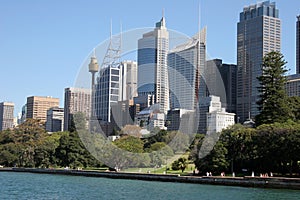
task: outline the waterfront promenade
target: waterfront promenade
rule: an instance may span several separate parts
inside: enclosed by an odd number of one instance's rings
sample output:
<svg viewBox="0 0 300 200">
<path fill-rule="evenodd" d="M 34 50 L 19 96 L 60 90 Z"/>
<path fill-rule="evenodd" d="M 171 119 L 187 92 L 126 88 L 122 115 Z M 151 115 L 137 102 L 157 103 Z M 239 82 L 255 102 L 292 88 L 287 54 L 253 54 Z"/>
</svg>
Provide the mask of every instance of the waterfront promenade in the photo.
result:
<svg viewBox="0 0 300 200">
<path fill-rule="evenodd" d="M 300 178 L 294 178 L 272 177 L 230 177 L 212 176 L 208 177 L 204 176 L 184 176 L 164 174 L 153 174 L 135 173 L 113 172 L 101 172 L 94 170 L 76 170 L 54 169 L 47 169 L 25 168 L 1 168 L 0 172 L 24 172 L 44 174 L 51 174 L 66 175 L 79 176 L 98 177 L 120 179 L 128 179 L 141 180 L 152 181 L 173 182 L 203 184 L 223 185 L 232 186 L 252 187 L 265 188 L 291 189 L 300 190 Z"/>
</svg>

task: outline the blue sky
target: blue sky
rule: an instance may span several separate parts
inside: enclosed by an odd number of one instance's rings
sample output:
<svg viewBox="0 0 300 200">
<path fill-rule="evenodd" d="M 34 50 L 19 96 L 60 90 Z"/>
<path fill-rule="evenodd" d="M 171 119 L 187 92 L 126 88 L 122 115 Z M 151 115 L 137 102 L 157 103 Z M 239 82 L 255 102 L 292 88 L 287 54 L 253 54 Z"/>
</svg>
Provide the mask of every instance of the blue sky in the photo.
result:
<svg viewBox="0 0 300 200">
<path fill-rule="evenodd" d="M 24 1 L 18 0 L 1 0 L 0 13 L 0 101 L 11 101 L 16 104 L 15 113 L 20 112 L 21 108 L 26 102 L 26 97 L 31 95 L 44 96 L 51 96 L 60 98 L 60 103 L 63 107 L 63 99 L 64 89 L 73 85 L 81 65 L 93 48 L 109 37 L 110 29 L 110 19 L 114 23 L 113 34 L 119 33 L 119 25 L 121 21 L 124 31 L 133 29 L 153 26 L 161 17 L 163 8 L 166 18 L 167 28 L 175 30 L 190 36 L 194 35 L 198 29 L 198 8 L 199 0 L 181 1 L 163 0 L 153 0 L 149 1 L 133 0 L 120 1 L 114 0 L 107 1 L 93 0 L 78 0 L 74 1 L 68 0 L 28 0 Z M 236 28 L 240 13 L 244 7 L 257 2 L 253 0 L 229 0 L 223 1 L 201 0 L 201 26 L 207 26 L 207 50 L 210 58 L 221 58 L 226 63 L 236 63 Z M 276 0 L 277 6 L 280 11 L 280 17 L 282 21 L 282 52 L 288 62 L 287 67 L 291 69 L 291 73 L 295 73 L 295 29 L 296 15 L 300 14 L 300 0 Z"/>
</svg>

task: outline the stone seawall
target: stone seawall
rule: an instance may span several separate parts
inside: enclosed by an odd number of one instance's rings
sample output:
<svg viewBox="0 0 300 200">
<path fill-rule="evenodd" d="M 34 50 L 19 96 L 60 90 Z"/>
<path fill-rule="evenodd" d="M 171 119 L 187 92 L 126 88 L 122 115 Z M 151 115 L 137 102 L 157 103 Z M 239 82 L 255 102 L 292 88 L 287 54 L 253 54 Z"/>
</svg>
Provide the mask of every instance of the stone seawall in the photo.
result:
<svg viewBox="0 0 300 200">
<path fill-rule="evenodd" d="M 163 174 L 150 174 L 134 173 L 112 172 L 103 172 L 88 170 L 74 170 L 52 169 L 47 169 L 25 168 L 4 168 L 0 170 L 0 171 L 19 172 L 24 172 L 46 174 L 70 175 L 75 176 L 101 177 L 105 178 L 126 179 L 130 179 L 152 181 L 175 182 L 185 183 L 204 184 L 209 184 L 231 186 L 251 187 L 268 188 L 293 189 L 300 190 L 300 179 L 296 178 L 291 178 L 271 177 L 267 178 L 253 177 L 222 177 L 214 176 L 210 177 L 190 176 L 183 176 Z"/>
</svg>

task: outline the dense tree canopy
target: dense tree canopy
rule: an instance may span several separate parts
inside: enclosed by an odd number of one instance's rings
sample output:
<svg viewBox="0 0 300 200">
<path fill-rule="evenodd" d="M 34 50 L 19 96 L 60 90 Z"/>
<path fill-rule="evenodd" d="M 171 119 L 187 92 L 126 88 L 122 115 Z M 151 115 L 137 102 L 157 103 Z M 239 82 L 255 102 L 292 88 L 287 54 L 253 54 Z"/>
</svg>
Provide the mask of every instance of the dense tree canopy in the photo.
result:
<svg viewBox="0 0 300 200">
<path fill-rule="evenodd" d="M 262 75 L 258 79 L 260 83 L 260 87 L 258 88 L 260 93 L 260 98 L 257 103 L 259 107 L 260 114 L 256 116 L 256 125 L 266 124 L 270 124 L 276 122 L 284 122 L 288 119 L 292 119 L 292 112 L 290 107 L 288 103 L 288 97 L 285 90 L 286 77 L 285 74 L 287 71 L 285 68 L 286 61 L 284 60 L 284 56 L 278 52 L 270 52 L 264 56 L 263 60 L 262 69 Z"/>
</svg>

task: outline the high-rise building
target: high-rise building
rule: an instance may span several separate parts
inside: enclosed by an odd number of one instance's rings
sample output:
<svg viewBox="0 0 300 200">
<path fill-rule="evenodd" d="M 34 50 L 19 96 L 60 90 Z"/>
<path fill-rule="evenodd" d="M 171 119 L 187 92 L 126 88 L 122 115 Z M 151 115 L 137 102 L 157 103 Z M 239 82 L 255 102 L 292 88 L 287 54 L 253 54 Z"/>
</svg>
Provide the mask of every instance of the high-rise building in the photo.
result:
<svg viewBox="0 0 300 200">
<path fill-rule="evenodd" d="M 42 121 L 42 122 L 46 122 L 47 116 L 47 110 L 54 107 L 59 107 L 59 100 L 60 99 L 51 97 L 31 96 L 32 97 L 27 97 L 27 104 L 26 119 L 30 118 L 34 119 L 38 119 Z"/>
<path fill-rule="evenodd" d="M 64 108 L 49 108 L 51 109 L 47 110 L 47 116 L 46 127 L 46 131 L 51 132 L 56 132 L 63 131 L 64 125 Z"/>
<path fill-rule="evenodd" d="M 279 18 L 279 11 L 276 7 L 275 2 L 265 1 L 266 2 L 259 3 L 244 8 L 240 15 L 240 20 L 237 25 L 237 117 L 241 123 L 248 119 L 249 113 L 251 118 L 255 117 L 259 112 L 258 107 L 256 103 L 259 98 L 259 93 L 258 88 L 260 84 L 257 78 L 262 75 L 262 61 L 265 54 L 272 51 L 281 51 L 281 21 Z"/>
<path fill-rule="evenodd" d="M 112 105 L 117 104 L 117 102 L 121 100 L 120 91 L 120 83 L 121 85 L 120 76 L 120 69 L 117 67 L 108 66 L 106 67 L 101 69 L 100 71 L 100 75 L 97 80 L 97 82 L 95 86 L 95 92 L 94 109 L 93 114 L 95 119 L 102 122 L 111 122 L 111 109 Z"/>
<path fill-rule="evenodd" d="M 133 98 L 138 96 L 137 87 L 137 62 L 133 61 L 122 61 L 120 67 L 121 73 L 120 71 L 121 78 L 120 76 L 121 82 L 120 94 L 121 96 L 121 101 L 132 100 L 133 100 Z"/>
<path fill-rule="evenodd" d="M 208 82 L 209 88 L 209 94 L 212 95 L 219 96 L 221 99 L 222 105 L 226 110 L 228 112 L 232 113 L 236 113 L 236 84 L 237 66 L 233 64 L 227 64 L 223 63 L 221 59 L 215 59 L 207 61 L 206 66 L 207 71 L 209 79 L 205 81 Z M 218 77 L 219 75 L 223 83 L 223 85 L 218 81 Z M 225 93 L 221 90 L 225 89 Z"/>
<path fill-rule="evenodd" d="M 1 103 L 0 104 L 0 131 L 5 130 L 11 128 L 13 128 L 14 124 L 14 103 L 8 102 L 3 102 Z"/>
<path fill-rule="evenodd" d="M 297 15 L 296 30 L 296 71 L 299 75 L 300 73 L 300 14 L 298 17 Z"/>
<path fill-rule="evenodd" d="M 138 40 L 138 75 L 139 79 L 138 82 L 138 86 L 139 90 L 144 88 L 146 88 L 150 94 L 154 92 L 155 96 L 155 103 L 160 104 L 160 111 L 166 114 L 169 109 L 169 84 L 168 77 L 167 56 L 169 48 L 169 33 L 166 28 L 165 20 L 164 16 L 160 21 L 156 23 L 156 27 L 153 31 L 143 34 L 142 38 Z"/>
<path fill-rule="evenodd" d="M 81 88 L 75 88 L 71 87 L 69 88 L 65 88 L 64 103 L 64 130 L 66 131 L 70 129 L 71 123 L 73 119 L 73 115 L 79 112 L 84 113 L 86 117 L 88 120 L 91 114 L 91 89 Z"/>
<path fill-rule="evenodd" d="M 285 90 L 287 94 L 289 97 L 296 96 L 300 96 L 300 74 L 295 74 L 287 76 L 287 81 L 285 85 Z"/>
<path fill-rule="evenodd" d="M 194 110 L 198 105 L 198 98 L 202 96 L 206 96 L 206 87 L 204 73 L 205 69 L 206 49 L 206 28 L 204 28 L 187 42 L 172 49 L 168 55 L 169 75 L 170 97 L 171 109 L 179 109 Z"/>
</svg>

